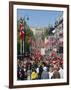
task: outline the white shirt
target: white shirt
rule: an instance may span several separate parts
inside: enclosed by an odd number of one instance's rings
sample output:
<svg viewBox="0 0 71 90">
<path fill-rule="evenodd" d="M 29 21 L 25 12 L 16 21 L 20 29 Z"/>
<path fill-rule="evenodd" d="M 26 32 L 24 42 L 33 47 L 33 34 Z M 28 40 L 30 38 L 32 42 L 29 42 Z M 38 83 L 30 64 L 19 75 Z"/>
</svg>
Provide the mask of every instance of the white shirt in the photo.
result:
<svg viewBox="0 0 71 90">
<path fill-rule="evenodd" d="M 60 78 L 63 78 L 63 69 L 61 67 L 59 71 L 60 75 Z"/>
<path fill-rule="evenodd" d="M 45 48 L 41 48 L 41 55 L 45 55 Z"/>
<path fill-rule="evenodd" d="M 50 80 L 53 75 L 53 72 L 49 72 L 49 78 Z"/>
<path fill-rule="evenodd" d="M 38 69 L 37 67 L 36 72 L 39 73 L 39 68 Z"/>
</svg>

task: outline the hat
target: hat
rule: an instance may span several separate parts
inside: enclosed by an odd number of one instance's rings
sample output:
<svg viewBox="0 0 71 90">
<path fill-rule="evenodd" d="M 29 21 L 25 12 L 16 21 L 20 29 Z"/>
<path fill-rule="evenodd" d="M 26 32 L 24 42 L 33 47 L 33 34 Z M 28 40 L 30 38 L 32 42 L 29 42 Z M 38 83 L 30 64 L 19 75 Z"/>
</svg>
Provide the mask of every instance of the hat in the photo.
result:
<svg viewBox="0 0 71 90">
<path fill-rule="evenodd" d="M 47 67 L 43 67 L 43 71 L 47 71 L 49 69 Z"/>
</svg>

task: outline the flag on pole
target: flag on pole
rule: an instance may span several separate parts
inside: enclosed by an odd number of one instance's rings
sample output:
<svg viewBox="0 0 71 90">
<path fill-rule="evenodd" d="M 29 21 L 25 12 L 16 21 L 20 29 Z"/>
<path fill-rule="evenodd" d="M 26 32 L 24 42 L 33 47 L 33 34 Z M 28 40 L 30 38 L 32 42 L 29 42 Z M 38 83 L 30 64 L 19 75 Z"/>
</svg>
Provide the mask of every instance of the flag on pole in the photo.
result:
<svg viewBox="0 0 71 90">
<path fill-rule="evenodd" d="M 24 28 L 22 18 L 20 18 L 20 37 L 23 41 L 24 37 Z"/>
</svg>

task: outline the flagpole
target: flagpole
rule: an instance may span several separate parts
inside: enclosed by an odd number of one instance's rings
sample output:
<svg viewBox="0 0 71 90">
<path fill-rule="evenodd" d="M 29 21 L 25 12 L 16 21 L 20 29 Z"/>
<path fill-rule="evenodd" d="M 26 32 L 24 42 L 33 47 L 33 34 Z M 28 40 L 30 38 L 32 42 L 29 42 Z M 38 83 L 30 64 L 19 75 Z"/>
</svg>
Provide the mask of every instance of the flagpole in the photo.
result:
<svg viewBox="0 0 71 90">
<path fill-rule="evenodd" d="M 23 45 L 24 49 L 24 56 L 25 54 L 25 15 L 24 18 L 24 47 Z"/>
<path fill-rule="evenodd" d="M 23 38 L 22 40 L 22 60 L 23 58 Z"/>
<path fill-rule="evenodd" d="M 23 20 L 24 19 L 20 18 L 20 32 L 21 44 L 20 50 L 22 58 L 23 59 L 24 47 L 24 35 L 23 37 L 24 33 L 23 22 Z"/>
</svg>

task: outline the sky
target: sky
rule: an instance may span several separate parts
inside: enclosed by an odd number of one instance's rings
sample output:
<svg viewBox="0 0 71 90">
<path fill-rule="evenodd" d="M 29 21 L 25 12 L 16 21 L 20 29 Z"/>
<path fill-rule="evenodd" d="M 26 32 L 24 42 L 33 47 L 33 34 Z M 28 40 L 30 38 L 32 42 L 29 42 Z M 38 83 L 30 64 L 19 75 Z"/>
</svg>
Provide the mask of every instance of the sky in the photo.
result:
<svg viewBox="0 0 71 90">
<path fill-rule="evenodd" d="M 28 23 L 30 27 L 48 27 L 50 25 L 54 25 L 55 21 L 56 21 L 57 17 L 63 13 L 62 11 L 58 11 L 44 10 L 39 10 L 25 9 L 17 9 L 17 18 L 20 19 L 20 17 L 24 18 L 25 16 L 25 20 L 28 16 L 29 18 L 29 20 L 27 20 L 27 24 Z"/>
</svg>

